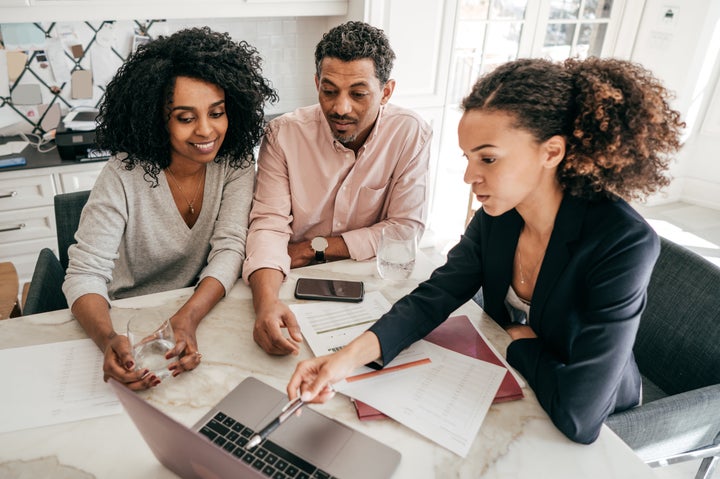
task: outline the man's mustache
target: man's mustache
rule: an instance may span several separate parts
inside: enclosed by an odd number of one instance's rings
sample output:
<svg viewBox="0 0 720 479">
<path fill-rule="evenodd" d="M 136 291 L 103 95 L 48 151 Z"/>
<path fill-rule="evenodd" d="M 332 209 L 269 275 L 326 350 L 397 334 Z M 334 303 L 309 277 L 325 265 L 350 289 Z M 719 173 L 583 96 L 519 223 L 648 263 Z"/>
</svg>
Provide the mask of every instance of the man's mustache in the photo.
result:
<svg viewBox="0 0 720 479">
<path fill-rule="evenodd" d="M 333 114 L 329 115 L 330 119 L 338 121 L 349 121 L 354 122 L 358 121 L 356 119 L 352 117 L 347 115 L 342 115 Z"/>
</svg>

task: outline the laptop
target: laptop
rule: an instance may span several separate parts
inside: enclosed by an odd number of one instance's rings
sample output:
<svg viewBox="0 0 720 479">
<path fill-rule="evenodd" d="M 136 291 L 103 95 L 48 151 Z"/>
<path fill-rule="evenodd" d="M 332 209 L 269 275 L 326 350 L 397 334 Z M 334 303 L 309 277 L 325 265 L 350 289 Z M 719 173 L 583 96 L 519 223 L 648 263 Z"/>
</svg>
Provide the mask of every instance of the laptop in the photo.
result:
<svg viewBox="0 0 720 479">
<path fill-rule="evenodd" d="M 252 434 L 276 417 L 287 402 L 287 395 L 254 377 L 248 377 L 227 395 L 191 428 L 182 425 L 115 380 L 109 382 L 123 406 L 157 459 L 166 467 L 183 478 L 262 478 L 285 479 L 334 478 L 348 479 L 373 478 L 389 478 L 398 466 L 401 456 L 396 450 L 356 430 L 306 407 L 299 417 L 292 417 L 258 446 L 247 452 L 243 447 Z"/>
</svg>

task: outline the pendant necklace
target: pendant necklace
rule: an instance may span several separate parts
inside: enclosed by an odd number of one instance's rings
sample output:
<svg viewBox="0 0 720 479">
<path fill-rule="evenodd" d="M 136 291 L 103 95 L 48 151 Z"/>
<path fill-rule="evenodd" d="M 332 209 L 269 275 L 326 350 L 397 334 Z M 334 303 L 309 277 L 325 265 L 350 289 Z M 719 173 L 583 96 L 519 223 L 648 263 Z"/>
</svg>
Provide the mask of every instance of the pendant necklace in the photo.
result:
<svg viewBox="0 0 720 479">
<path fill-rule="evenodd" d="M 528 281 L 526 279 L 523 269 L 522 263 L 522 259 L 519 248 L 515 250 L 518 258 L 518 270 L 520 278 L 520 283 L 525 285 Z M 534 274 L 540 262 L 539 260 L 535 265 L 530 272 L 531 276 L 531 278 Z"/>
<path fill-rule="evenodd" d="M 204 169 L 200 179 L 198 182 L 192 201 L 188 200 L 183 189 L 177 181 L 174 175 L 170 169 L 170 167 L 167 167 L 166 170 L 170 175 L 170 177 L 178 188 L 181 195 L 188 205 L 191 215 L 195 214 L 194 204 L 197 198 L 198 193 L 203 180 L 205 176 L 206 168 Z"/>
</svg>

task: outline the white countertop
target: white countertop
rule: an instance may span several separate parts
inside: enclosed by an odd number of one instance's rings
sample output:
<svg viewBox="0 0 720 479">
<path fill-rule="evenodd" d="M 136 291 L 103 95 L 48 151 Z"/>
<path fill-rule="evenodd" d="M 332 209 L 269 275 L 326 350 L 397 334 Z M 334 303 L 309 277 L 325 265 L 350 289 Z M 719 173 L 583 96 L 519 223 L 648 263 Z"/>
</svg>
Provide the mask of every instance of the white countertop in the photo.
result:
<svg viewBox="0 0 720 479">
<path fill-rule="evenodd" d="M 392 446 L 402 453 L 402 460 L 394 478 L 537 478 L 654 478 L 654 473 L 606 426 L 595 443 L 587 446 L 573 443 L 555 428 L 529 388 L 524 388 L 525 399 L 492 405 L 467 458 L 463 459 L 393 420 L 359 421 L 349 400 L 341 395 L 315 409 Z M 312 356 L 305 343 L 299 356 L 278 357 L 267 355 L 252 340 L 253 312 L 249 288 L 239 281 L 230 293 L 202 322 L 197 334 L 204 361 L 196 370 L 167 380 L 158 387 L 140 394 L 153 404 L 186 425 L 192 425 L 241 380 L 251 374 L 283 391 L 297 361 Z M 156 460 L 129 418 L 123 414 L 0 434 L 0 477 L 61 477 L 66 479 L 95 478 L 176 478 Z M 281 292 L 283 299 L 290 301 L 297 276 L 327 277 L 364 280 L 366 291 L 380 290 L 392 303 L 431 273 L 432 265 L 420 254 L 413 277 L 406 281 L 385 281 L 376 276 L 374 262 L 343 261 L 293 270 Z M 0 349 L 88 337 L 66 309 L 33 316 L 0 321 Z M 111 314 L 116 329 L 122 332 L 130 315 L 150 310 L 170 316 L 191 293 L 190 288 L 114 302 Z M 503 355 L 510 337 L 470 301 L 456 312 L 470 317 Z M 13 407 L 0 401 L 0 407 Z"/>
</svg>

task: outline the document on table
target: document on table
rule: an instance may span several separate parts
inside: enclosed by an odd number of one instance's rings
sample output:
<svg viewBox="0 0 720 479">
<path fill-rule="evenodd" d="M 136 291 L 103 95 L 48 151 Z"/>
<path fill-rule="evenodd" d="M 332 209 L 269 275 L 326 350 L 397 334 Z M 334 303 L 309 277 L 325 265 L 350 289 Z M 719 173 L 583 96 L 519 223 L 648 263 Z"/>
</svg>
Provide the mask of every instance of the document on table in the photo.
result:
<svg viewBox="0 0 720 479">
<path fill-rule="evenodd" d="M 505 369 L 490 363 L 466 356 L 420 339 L 403 353 L 430 358 L 430 363 L 419 367 L 404 368 L 396 372 L 370 375 L 361 380 L 355 380 L 351 377 L 333 386 L 337 391 L 364 402 L 451 451 L 461 456 L 466 457 L 490 406 L 506 373 Z M 396 361 L 392 361 L 385 368 L 391 368 Z"/>
<path fill-rule="evenodd" d="M 0 364 L 6 365 L 0 371 L 0 382 L 3 386 L 3 406 L 0 410 L 0 433 L 122 413 L 122 408 L 111 388 L 102 379 L 103 354 L 89 338 L 55 343 L 0 350 Z"/>
<path fill-rule="evenodd" d="M 506 373 L 505 368 L 461 354 L 422 340 L 407 348 L 381 370 L 377 371 L 362 366 L 345 380 L 334 385 L 336 390 L 353 398 L 362 401 L 461 456 L 466 456 Z M 316 302 L 290 305 L 297 319 L 304 337 L 314 354 L 318 356 L 335 352 L 366 330 L 392 306 L 380 292 L 367 293 L 362 303 Z"/>
<path fill-rule="evenodd" d="M 319 356 L 336 352 L 365 331 L 385 313 L 390 310 L 391 305 L 379 290 L 365 294 L 363 301 L 358 303 L 319 301 L 289 305 L 295 315 L 303 335 L 314 354 Z"/>
</svg>

